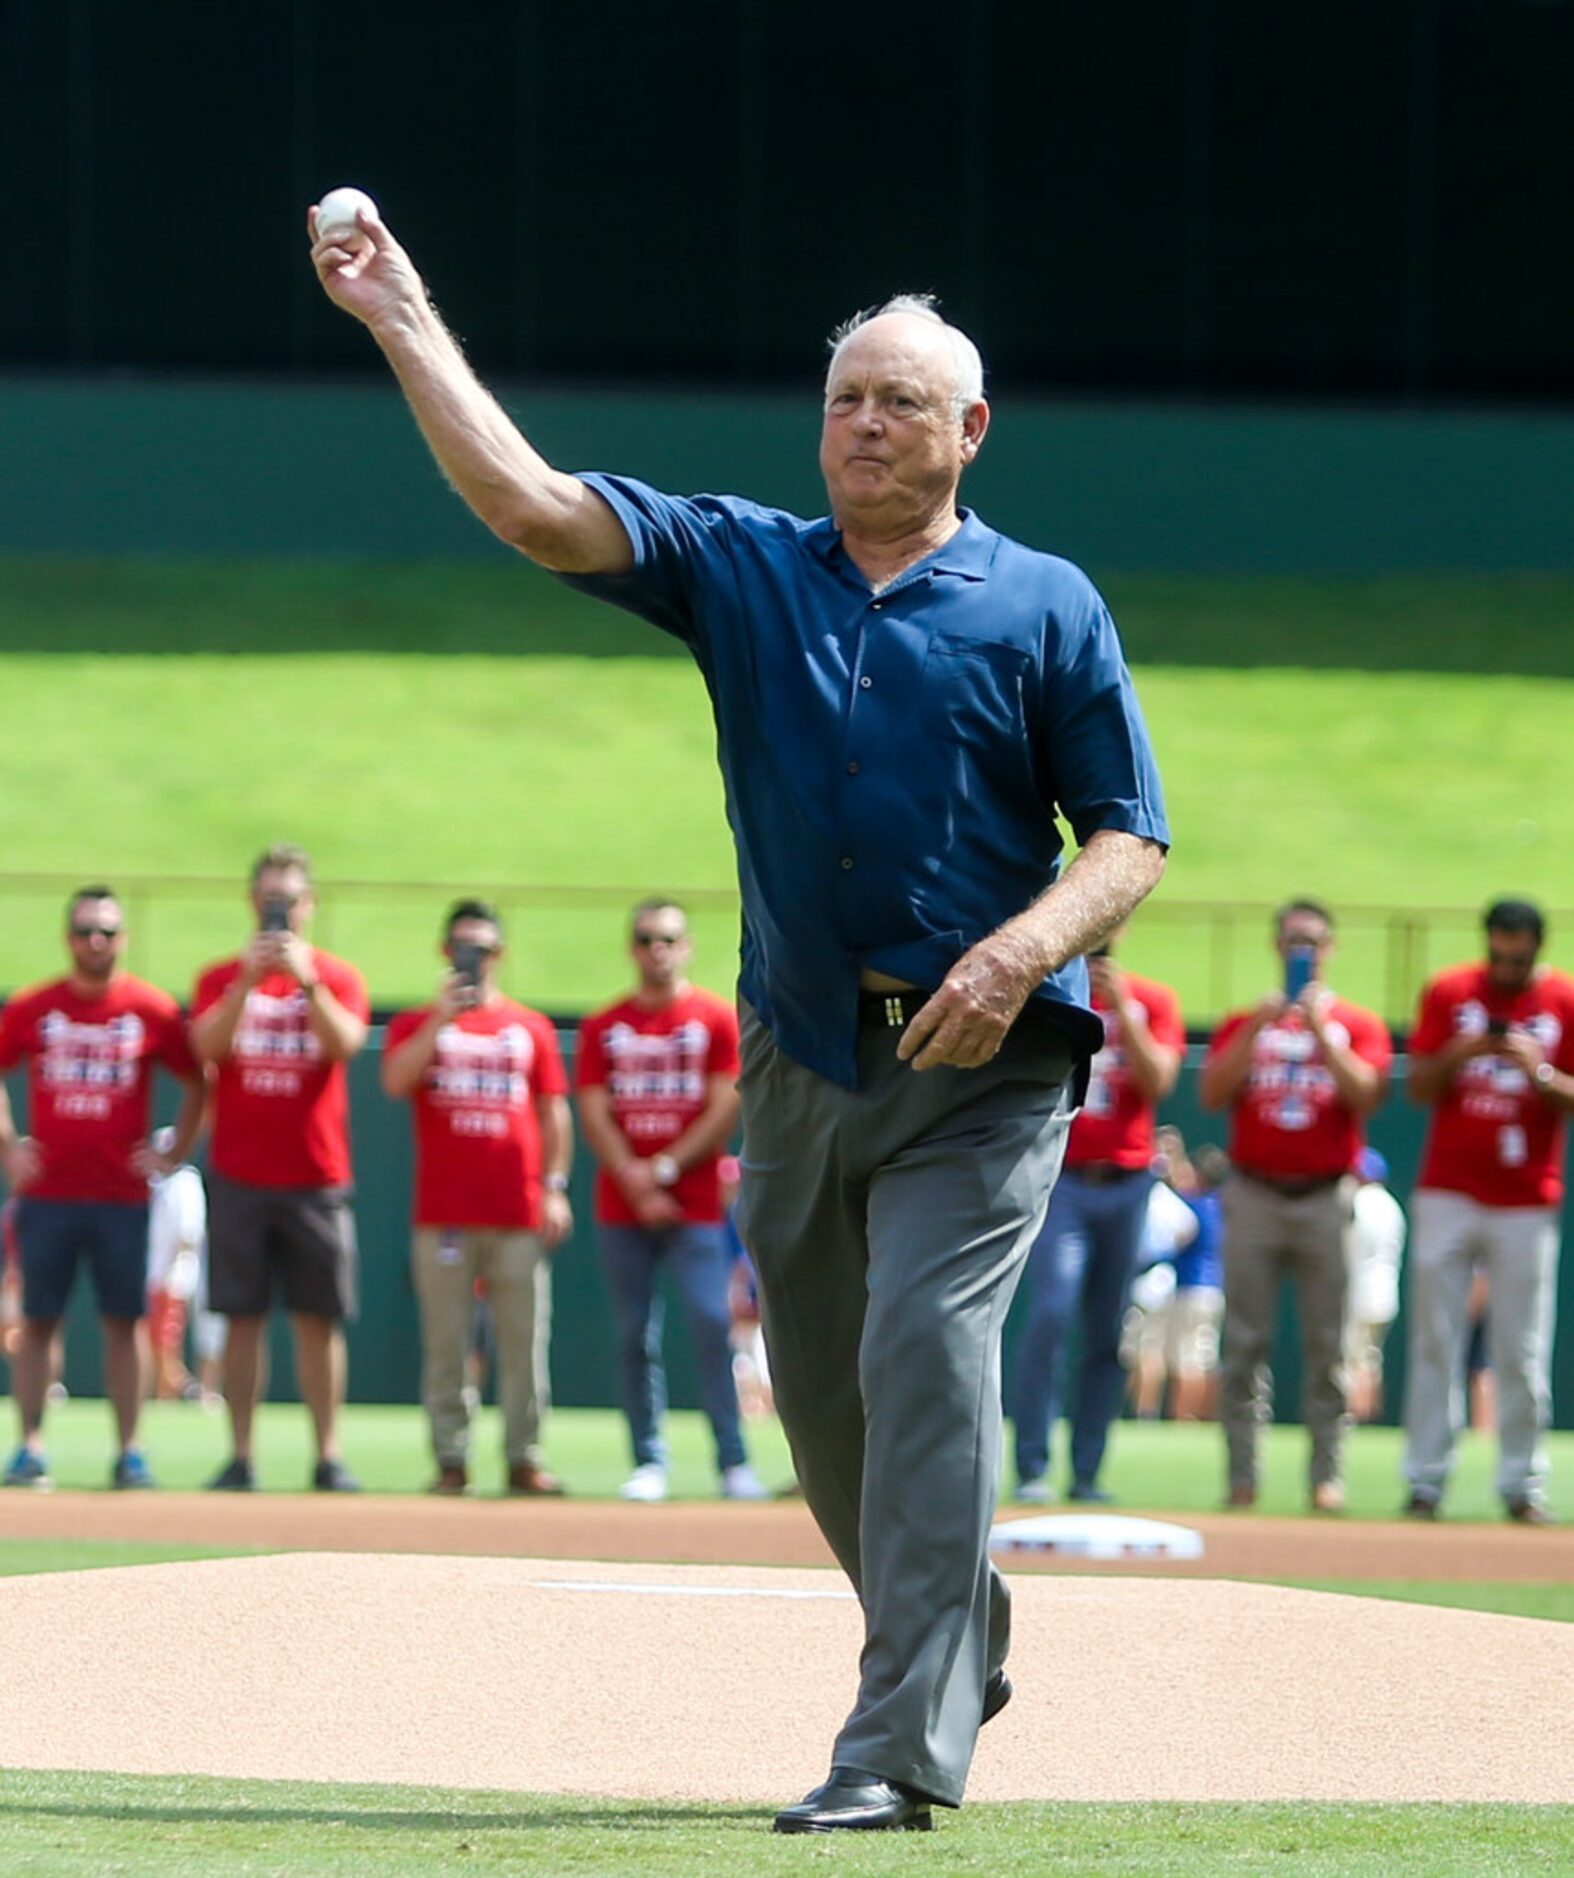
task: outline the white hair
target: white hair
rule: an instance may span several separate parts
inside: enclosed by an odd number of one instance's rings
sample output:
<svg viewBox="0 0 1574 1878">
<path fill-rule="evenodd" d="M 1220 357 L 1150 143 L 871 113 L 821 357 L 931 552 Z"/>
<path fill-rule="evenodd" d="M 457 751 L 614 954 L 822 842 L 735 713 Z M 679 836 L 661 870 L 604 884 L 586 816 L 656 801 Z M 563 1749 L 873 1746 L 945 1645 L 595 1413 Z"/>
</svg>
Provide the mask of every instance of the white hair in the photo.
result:
<svg viewBox="0 0 1574 1878">
<path fill-rule="evenodd" d="M 953 416 L 960 423 L 968 408 L 984 398 L 984 367 L 978 348 L 966 334 L 945 320 L 937 310 L 937 295 L 928 292 L 898 294 L 877 305 L 861 309 L 837 326 L 826 341 L 831 355 L 827 371 L 827 387 L 841 349 L 857 331 L 872 320 L 887 314 L 903 314 L 931 321 L 942 329 L 948 339 L 954 370 Z"/>
</svg>

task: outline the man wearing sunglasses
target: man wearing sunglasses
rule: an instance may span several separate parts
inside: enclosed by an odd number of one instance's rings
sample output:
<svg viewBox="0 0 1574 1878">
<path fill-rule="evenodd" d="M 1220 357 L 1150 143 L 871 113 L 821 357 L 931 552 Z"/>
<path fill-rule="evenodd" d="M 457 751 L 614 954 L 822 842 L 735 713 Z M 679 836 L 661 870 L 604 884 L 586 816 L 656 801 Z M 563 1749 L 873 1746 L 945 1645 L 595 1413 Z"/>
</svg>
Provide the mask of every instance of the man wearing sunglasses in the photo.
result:
<svg viewBox="0 0 1574 1878">
<path fill-rule="evenodd" d="M 135 1441 L 143 1391 L 135 1329 L 146 1309 L 149 1179 L 179 1166 L 200 1128 L 204 1099 L 202 1079 L 175 999 L 122 969 L 126 938 L 123 908 L 110 887 L 95 885 L 78 890 L 67 907 L 66 942 L 72 966 L 67 976 L 13 997 L 0 1014 L 0 1072 L 27 1063 L 29 1134 L 19 1137 L 0 1089 L 0 1160 L 14 1195 L 23 1284 L 23 1334 L 13 1370 L 22 1441 L 4 1477 L 6 1486 L 50 1486 L 42 1435 L 51 1346 L 66 1309 L 79 1257 L 91 1266 L 102 1326 L 105 1391 L 113 1410 L 119 1446 L 110 1480 L 118 1488 L 149 1488 L 154 1482 Z M 183 1084 L 183 1096 L 173 1142 L 166 1153 L 156 1150 L 149 1135 L 152 1068 L 156 1062 Z"/>
<path fill-rule="evenodd" d="M 567 1086 L 555 1029 L 547 1017 L 502 995 L 496 972 L 505 947 L 502 917 L 486 900 L 456 902 L 446 917 L 441 945 L 447 966 L 431 1004 L 398 1014 L 389 1025 L 381 1073 L 385 1092 L 412 1105 L 416 1155 L 412 1267 L 422 1323 L 422 1391 L 438 1470 L 431 1492 L 459 1496 L 469 1488 L 470 1413 L 463 1390 L 479 1284 L 492 1314 L 509 1495 L 556 1496 L 564 1490 L 545 1465 L 541 1442 L 549 1395 L 551 1257 L 573 1228 L 567 1188 L 573 1145 Z"/>
<path fill-rule="evenodd" d="M 776 1399 L 808 1505 L 859 1594 L 866 1626 L 858 1698 L 833 1747 L 830 1778 L 774 1821 L 783 1833 L 930 1829 L 933 1805 L 960 1804 L 980 1725 L 1005 1705 L 1010 1596 L 987 1551 L 999 1476 L 1001 1327 L 1060 1164 L 1080 1066 L 1101 1041 L 1081 958 L 1157 884 L 1168 838 L 1155 766 L 1113 622 L 1092 583 L 1071 564 L 1008 539 L 958 502 L 991 420 L 978 349 L 922 296 L 903 295 L 853 317 L 833 334 L 818 455 L 830 512 L 813 521 L 733 496 L 676 497 L 624 476 L 561 473 L 539 455 L 483 390 L 433 308 L 416 268 L 374 212 L 321 239 L 311 211 L 312 263 L 329 298 L 368 326 L 451 484 L 501 539 L 590 594 L 633 611 L 686 645 L 704 673 L 743 891 L 741 1233 L 754 1259 Z M 1063 874 L 1059 814 L 1081 845 Z"/>
<path fill-rule="evenodd" d="M 721 1495 L 735 1500 L 765 1497 L 746 1455 L 732 1364 L 728 1255 L 720 1197 L 719 1162 L 737 1122 L 738 1021 L 731 1005 L 687 980 L 692 944 L 682 906 L 654 897 L 634 908 L 629 947 L 638 981 L 633 994 L 582 1021 L 574 1073 L 581 1127 L 600 1164 L 594 1192 L 597 1239 L 613 1311 L 620 1381 L 634 1468 L 620 1491 L 626 1500 L 650 1503 L 667 1497 L 667 1453 L 661 1428 L 666 1405 L 659 1273 L 668 1271 L 688 1313 L 703 1403 L 712 1427 Z"/>
</svg>

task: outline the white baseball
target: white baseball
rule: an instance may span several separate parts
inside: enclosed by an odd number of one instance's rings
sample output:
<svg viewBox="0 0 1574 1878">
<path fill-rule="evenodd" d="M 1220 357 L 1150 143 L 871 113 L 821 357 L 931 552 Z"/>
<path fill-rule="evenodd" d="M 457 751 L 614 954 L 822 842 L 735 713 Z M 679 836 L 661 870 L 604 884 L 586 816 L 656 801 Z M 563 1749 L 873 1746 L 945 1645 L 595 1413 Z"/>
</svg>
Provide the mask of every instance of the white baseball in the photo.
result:
<svg viewBox="0 0 1574 1878">
<path fill-rule="evenodd" d="M 378 208 L 372 198 L 362 190 L 347 185 L 329 190 L 317 205 L 317 235 L 319 240 L 329 238 L 339 241 L 359 233 L 356 213 L 363 210 L 375 216 Z"/>
</svg>

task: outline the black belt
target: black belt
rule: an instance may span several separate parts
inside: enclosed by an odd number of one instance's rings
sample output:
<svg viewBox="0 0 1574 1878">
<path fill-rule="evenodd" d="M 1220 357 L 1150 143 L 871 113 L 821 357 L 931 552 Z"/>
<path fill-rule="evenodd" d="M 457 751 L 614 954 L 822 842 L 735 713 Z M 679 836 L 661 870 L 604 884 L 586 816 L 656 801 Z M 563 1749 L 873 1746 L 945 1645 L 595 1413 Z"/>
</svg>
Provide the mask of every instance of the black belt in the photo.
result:
<svg viewBox="0 0 1574 1878">
<path fill-rule="evenodd" d="M 861 989 L 858 1000 L 858 1022 L 860 1030 L 890 1031 L 900 1033 L 934 995 L 932 991 L 915 988 L 882 992 Z M 1069 1066 L 1077 1068 L 1079 1051 L 1063 1025 L 1042 1000 L 1029 1000 L 1013 1023 L 1012 1034 L 1035 1037 L 1047 1045 L 1066 1052 Z M 1080 1106 L 1083 1088 L 1080 1083 L 1075 1103 Z M 1079 1074 L 1085 1074 L 1086 1059 L 1082 1058 Z"/>
<path fill-rule="evenodd" d="M 1094 1186 L 1109 1186 L 1119 1184 L 1150 1171 L 1145 1167 L 1129 1167 L 1107 1162 L 1094 1162 L 1065 1167 L 1065 1174 Z"/>
<path fill-rule="evenodd" d="M 1337 1186 L 1346 1177 L 1342 1174 L 1332 1174 L 1314 1177 L 1296 1178 L 1282 1178 L 1245 1169 L 1238 1169 L 1243 1177 L 1284 1197 L 1299 1198 Z"/>
<path fill-rule="evenodd" d="M 903 1030 L 933 994 L 920 989 L 883 992 L 861 991 L 859 995 L 858 1018 L 860 1029 L 886 1029 Z"/>
</svg>

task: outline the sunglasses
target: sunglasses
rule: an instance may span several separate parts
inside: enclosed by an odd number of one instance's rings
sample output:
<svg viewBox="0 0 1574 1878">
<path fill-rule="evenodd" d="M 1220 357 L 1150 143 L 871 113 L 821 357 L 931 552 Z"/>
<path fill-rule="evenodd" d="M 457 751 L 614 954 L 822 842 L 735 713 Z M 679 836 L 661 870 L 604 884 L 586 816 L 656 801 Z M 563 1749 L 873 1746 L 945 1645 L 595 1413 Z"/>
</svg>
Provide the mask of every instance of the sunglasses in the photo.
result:
<svg viewBox="0 0 1574 1878">
<path fill-rule="evenodd" d="M 73 924 L 69 929 L 71 937 L 85 939 L 96 937 L 111 939 L 120 937 L 124 929 L 117 925 L 89 924 Z"/>
<path fill-rule="evenodd" d="M 659 944 L 673 946 L 683 943 L 687 937 L 686 933 L 680 932 L 676 933 L 636 931 L 633 935 L 633 943 L 640 948 L 650 948 Z"/>
</svg>

